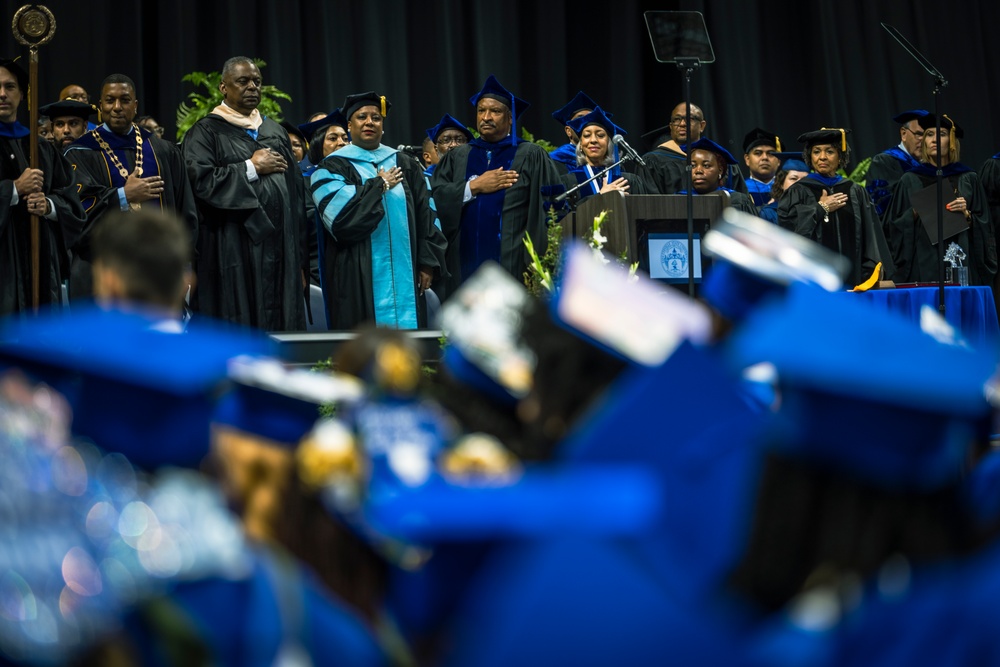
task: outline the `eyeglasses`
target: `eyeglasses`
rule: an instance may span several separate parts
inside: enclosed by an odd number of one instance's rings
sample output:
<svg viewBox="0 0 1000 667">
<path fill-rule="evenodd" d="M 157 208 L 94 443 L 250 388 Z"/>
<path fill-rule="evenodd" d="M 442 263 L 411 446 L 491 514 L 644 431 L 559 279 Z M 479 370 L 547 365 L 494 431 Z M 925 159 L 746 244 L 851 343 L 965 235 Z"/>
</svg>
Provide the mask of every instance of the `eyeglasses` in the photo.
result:
<svg viewBox="0 0 1000 667">
<path fill-rule="evenodd" d="M 686 117 L 682 116 L 676 116 L 671 118 L 669 124 L 672 125 L 684 125 L 686 122 Z M 691 120 L 692 124 L 704 121 L 702 118 L 692 115 Z"/>
<path fill-rule="evenodd" d="M 456 136 L 446 137 L 442 137 L 437 140 L 436 144 L 440 146 L 444 146 L 455 145 L 453 146 L 463 145 L 467 143 L 467 138 L 463 135 L 458 135 Z"/>
<path fill-rule="evenodd" d="M 902 128 L 903 130 L 908 132 L 915 137 L 919 137 L 923 136 L 923 131 L 919 132 L 915 132 L 907 126 L 903 126 Z"/>
</svg>

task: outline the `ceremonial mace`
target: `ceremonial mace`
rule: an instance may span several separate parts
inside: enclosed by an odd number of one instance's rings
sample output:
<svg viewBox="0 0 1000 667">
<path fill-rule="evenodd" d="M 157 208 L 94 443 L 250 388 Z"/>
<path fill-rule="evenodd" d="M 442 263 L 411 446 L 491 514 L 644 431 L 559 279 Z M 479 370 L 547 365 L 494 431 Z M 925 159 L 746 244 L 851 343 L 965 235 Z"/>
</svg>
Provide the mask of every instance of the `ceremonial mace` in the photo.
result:
<svg viewBox="0 0 1000 667">
<path fill-rule="evenodd" d="M 42 5 L 25 5 L 16 11 L 12 23 L 12 31 L 15 38 L 19 43 L 29 48 L 29 76 L 28 103 L 30 118 L 29 130 L 30 168 L 39 169 L 38 146 L 38 116 L 37 91 L 38 47 L 48 43 L 54 35 L 56 27 L 54 16 L 48 8 Z M 40 242 L 39 219 L 36 214 L 31 214 L 30 221 L 32 283 L 32 303 L 34 311 L 38 310 L 40 298 Z"/>
</svg>

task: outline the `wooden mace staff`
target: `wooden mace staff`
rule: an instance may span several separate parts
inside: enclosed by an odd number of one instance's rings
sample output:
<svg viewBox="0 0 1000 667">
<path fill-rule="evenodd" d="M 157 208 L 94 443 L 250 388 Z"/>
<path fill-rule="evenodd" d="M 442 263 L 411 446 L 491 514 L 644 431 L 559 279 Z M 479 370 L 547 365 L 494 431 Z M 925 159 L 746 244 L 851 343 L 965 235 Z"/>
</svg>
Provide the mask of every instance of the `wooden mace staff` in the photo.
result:
<svg viewBox="0 0 1000 667">
<path fill-rule="evenodd" d="M 38 144 L 38 106 L 37 101 L 38 47 L 48 43 L 55 34 L 56 24 L 54 16 L 48 8 L 42 5 L 24 5 L 16 11 L 12 23 L 13 35 L 19 43 L 29 48 L 29 78 L 28 101 L 30 120 L 29 130 L 30 168 L 39 169 Z M 30 219 L 32 286 L 32 303 L 34 311 L 37 312 L 40 300 L 40 222 L 37 214 L 31 214 Z"/>
</svg>

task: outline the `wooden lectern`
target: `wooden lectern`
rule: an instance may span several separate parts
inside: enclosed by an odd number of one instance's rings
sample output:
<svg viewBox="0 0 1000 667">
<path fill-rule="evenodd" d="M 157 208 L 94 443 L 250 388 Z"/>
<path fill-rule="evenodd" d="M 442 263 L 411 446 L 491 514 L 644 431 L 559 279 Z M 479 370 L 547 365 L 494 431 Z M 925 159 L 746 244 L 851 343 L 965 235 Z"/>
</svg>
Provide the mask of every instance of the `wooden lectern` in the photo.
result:
<svg viewBox="0 0 1000 667">
<path fill-rule="evenodd" d="M 657 248 L 662 248 L 665 241 L 683 241 L 686 256 L 687 230 L 687 207 L 685 195 L 623 195 L 614 192 L 588 197 L 563 222 L 565 236 L 573 238 L 589 238 L 594 218 L 605 210 L 611 211 L 602 231 L 607 240 L 605 248 L 609 254 L 626 257 L 628 263 L 639 262 L 640 270 L 665 282 L 681 285 L 687 283 L 687 270 L 685 262 L 682 271 L 680 266 L 661 263 L 660 255 L 650 259 L 650 241 Z M 709 195 L 700 195 L 693 198 L 696 265 L 696 282 L 700 282 L 700 269 L 707 266 L 705 258 L 697 256 L 700 251 L 700 239 L 729 204 L 729 194 L 722 191 Z"/>
</svg>

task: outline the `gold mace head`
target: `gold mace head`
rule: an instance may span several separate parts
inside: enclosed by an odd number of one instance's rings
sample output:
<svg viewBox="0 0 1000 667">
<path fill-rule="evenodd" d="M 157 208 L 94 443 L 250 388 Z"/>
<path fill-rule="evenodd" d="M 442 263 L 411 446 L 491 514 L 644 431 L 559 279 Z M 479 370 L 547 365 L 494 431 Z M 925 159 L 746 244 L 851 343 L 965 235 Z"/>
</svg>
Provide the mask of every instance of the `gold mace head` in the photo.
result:
<svg viewBox="0 0 1000 667">
<path fill-rule="evenodd" d="M 12 23 L 12 31 L 17 41 L 23 45 L 33 48 L 46 44 L 53 38 L 56 28 L 56 21 L 51 11 L 43 5 L 24 5 L 15 13 Z"/>
</svg>

